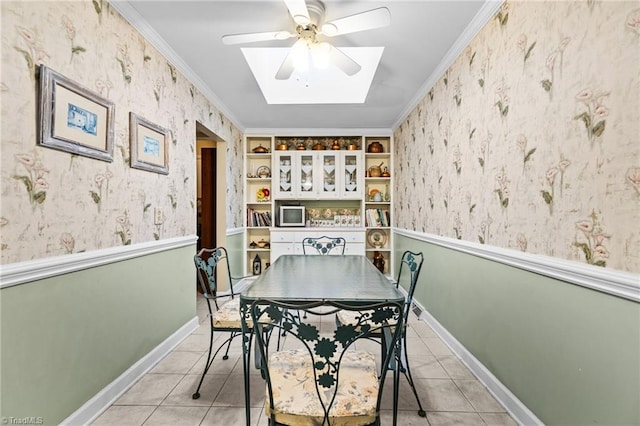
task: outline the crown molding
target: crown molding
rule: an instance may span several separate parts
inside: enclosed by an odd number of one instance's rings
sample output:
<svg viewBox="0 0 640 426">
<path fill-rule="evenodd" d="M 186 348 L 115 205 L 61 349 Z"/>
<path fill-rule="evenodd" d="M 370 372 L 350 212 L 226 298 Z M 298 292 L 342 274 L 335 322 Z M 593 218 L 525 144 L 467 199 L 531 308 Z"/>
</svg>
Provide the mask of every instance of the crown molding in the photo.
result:
<svg viewBox="0 0 640 426">
<path fill-rule="evenodd" d="M 483 27 L 491 20 L 502 4 L 506 0 L 486 0 L 481 8 L 445 55 L 439 64 L 418 91 L 414 97 L 399 116 L 399 118 L 391 128 L 395 130 L 417 106 L 435 84 L 451 65 L 455 61 Z"/>
<path fill-rule="evenodd" d="M 244 127 L 237 117 L 231 111 L 215 94 L 211 89 L 166 42 L 127 0 L 108 0 L 112 7 L 118 11 L 122 17 L 126 20 L 152 45 L 184 75 L 232 124 L 244 132 Z"/>
<path fill-rule="evenodd" d="M 485 245 L 478 243 L 407 230 L 394 228 L 394 233 L 411 238 L 497 262 L 545 276 L 640 303 L 640 275 L 633 273 L 599 267 L 583 263 L 492 246 Z"/>
</svg>

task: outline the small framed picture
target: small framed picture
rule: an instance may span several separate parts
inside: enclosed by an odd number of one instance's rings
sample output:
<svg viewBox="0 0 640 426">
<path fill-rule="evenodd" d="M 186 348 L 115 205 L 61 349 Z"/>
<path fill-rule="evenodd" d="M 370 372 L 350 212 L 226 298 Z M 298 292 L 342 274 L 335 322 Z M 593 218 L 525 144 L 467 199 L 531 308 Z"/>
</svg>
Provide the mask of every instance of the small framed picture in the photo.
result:
<svg viewBox="0 0 640 426">
<path fill-rule="evenodd" d="M 112 102 L 87 89 L 45 66 L 40 64 L 39 73 L 39 89 L 38 108 L 39 118 L 38 145 L 60 150 L 109 162 L 113 162 L 114 117 L 115 107 Z"/>
<path fill-rule="evenodd" d="M 167 130 L 132 112 L 130 114 L 130 139 L 131 161 L 131 167 L 158 173 L 165 174 L 169 174 L 168 163 L 168 146 L 169 136 Z"/>
</svg>

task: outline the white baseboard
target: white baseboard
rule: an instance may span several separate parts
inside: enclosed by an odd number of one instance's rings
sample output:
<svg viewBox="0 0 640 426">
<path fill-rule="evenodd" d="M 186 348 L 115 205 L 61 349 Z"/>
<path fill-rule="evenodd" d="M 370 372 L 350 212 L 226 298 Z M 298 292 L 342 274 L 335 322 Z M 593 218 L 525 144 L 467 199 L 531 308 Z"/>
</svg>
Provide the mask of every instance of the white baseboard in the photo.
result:
<svg viewBox="0 0 640 426">
<path fill-rule="evenodd" d="M 190 320 L 179 329 L 166 339 L 99 392 L 68 417 L 60 423 L 63 425 L 75 426 L 82 425 L 86 425 L 92 422 L 110 406 L 136 382 L 141 377 L 149 371 L 184 339 L 192 333 L 200 325 L 197 316 Z"/>
<path fill-rule="evenodd" d="M 517 422 L 521 425 L 532 426 L 544 425 L 544 423 L 532 412 L 504 385 L 476 358 L 422 306 L 414 301 L 414 302 L 422 311 L 420 319 L 428 324 L 441 339 L 488 390 L 513 418 Z"/>
</svg>

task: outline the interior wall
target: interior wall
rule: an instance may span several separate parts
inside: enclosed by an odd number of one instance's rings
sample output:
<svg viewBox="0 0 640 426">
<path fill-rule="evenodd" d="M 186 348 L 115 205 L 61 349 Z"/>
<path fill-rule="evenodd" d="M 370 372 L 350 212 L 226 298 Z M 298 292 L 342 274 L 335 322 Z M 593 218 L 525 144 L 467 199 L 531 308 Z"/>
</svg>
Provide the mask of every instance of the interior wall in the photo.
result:
<svg viewBox="0 0 640 426">
<path fill-rule="evenodd" d="M 640 342 L 640 304 L 631 301 L 453 250 L 397 234 L 394 238 L 396 254 L 408 250 L 424 253 L 425 259 L 414 297 L 423 306 L 476 358 L 546 425 L 640 425 Z"/>
<path fill-rule="evenodd" d="M 221 157 L 226 160 L 226 226 L 231 229 L 242 225 L 242 134 L 192 84 L 105 1 L 0 1 L 2 118 L 0 153 L 0 223 L 1 261 L 4 265 L 80 253 L 196 234 L 195 127 L 197 120 L 227 142 Z M 192 258 L 195 246 L 168 253 L 160 253 L 0 290 L 0 309 L 2 317 L 1 353 L 2 417 L 42 416 L 46 424 L 57 424 L 120 374 L 195 316 L 195 290 Z M 37 68 L 41 63 L 115 103 L 113 162 L 105 162 L 36 145 L 37 125 Z M 129 118 L 131 111 L 170 131 L 168 176 L 130 168 Z M 158 208 L 162 214 L 162 224 L 156 225 L 153 213 Z"/>
<path fill-rule="evenodd" d="M 0 416 L 5 419 L 42 418 L 43 424 L 56 426 L 177 330 L 196 316 L 195 281 L 193 265 L 194 245 L 186 247 L 62 275 L 0 290 L 0 329 L 2 342 L 0 351 L 2 362 L 0 372 Z"/>
<path fill-rule="evenodd" d="M 77 2 L 2 2 L 2 111 L 1 202 L 2 237 L 1 263 L 9 263 L 194 234 L 196 213 L 195 152 L 196 121 L 226 141 L 227 175 L 227 227 L 234 228 L 241 224 L 241 173 L 230 170 L 242 170 L 241 132 L 220 113 L 188 80 L 105 1 L 97 3 L 88 0 Z M 37 87 L 36 68 L 42 64 L 115 103 L 113 162 L 105 162 L 36 145 L 37 125 Z M 168 130 L 169 175 L 130 168 L 129 117 L 131 111 Z M 157 208 L 163 215 L 162 223 L 157 224 L 153 216 Z"/>
<path fill-rule="evenodd" d="M 633 273 L 640 273 L 640 210 L 637 205 L 640 199 L 640 88 L 637 83 L 640 66 L 640 9 L 635 1 L 591 1 L 539 2 L 507 1 L 394 132 L 395 148 L 394 210 L 397 227 L 418 234 L 442 236 Z M 427 255 L 415 298 L 466 348 L 545 424 L 640 424 L 640 304 L 396 234 L 395 254 L 411 249 Z"/>
<path fill-rule="evenodd" d="M 640 233 L 635 225 L 640 224 L 640 87 L 637 80 L 640 67 L 640 35 L 638 3 L 627 1 L 510 1 L 492 18 L 395 131 L 395 174 L 394 209 L 397 227 L 630 272 L 640 272 Z"/>
</svg>

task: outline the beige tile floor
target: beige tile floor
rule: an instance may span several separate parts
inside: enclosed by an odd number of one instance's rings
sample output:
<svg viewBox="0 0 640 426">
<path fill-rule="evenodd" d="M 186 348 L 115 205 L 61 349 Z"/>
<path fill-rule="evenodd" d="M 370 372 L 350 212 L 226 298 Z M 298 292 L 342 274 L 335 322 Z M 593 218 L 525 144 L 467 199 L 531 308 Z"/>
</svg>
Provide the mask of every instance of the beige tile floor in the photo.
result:
<svg viewBox="0 0 640 426">
<path fill-rule="evenodd" d="M 92 425 L 211 425 L 238 426 L 245 425 L 244 394 L 240 339 L 233 340 L 229 360 L 216 358 L 203 383 L 200 399 L 191 399 L 206 362 L 209 336 L 206 302 L 198 296 L 197 308 L 201 326 L 189 336 L 99 416 Z M 415 399 L 405 378 L 401 377 L 398 424 L 403 426 L 452 425 L 516 425 L 514 421 L 504 409 L 438 337 L 429 326 L 411 314 L 408 332 L 408 348 L 413 377 L 424 408 L 427 412 L 427 418 L 418 417 Z M 252 399 L 250 404 L 252 424 L 267 425 L 267 419 L 263 416 L 264 382 L 256 370 L 251 376 Z M 382 425 L 392 425 L 392 386 L 385 386 L 381 419 Z M 320 320 L 321 333 L 335 326 L 331 315 Z M 224 339 L 224 333 L 215 338 Z"/>
</svg>

